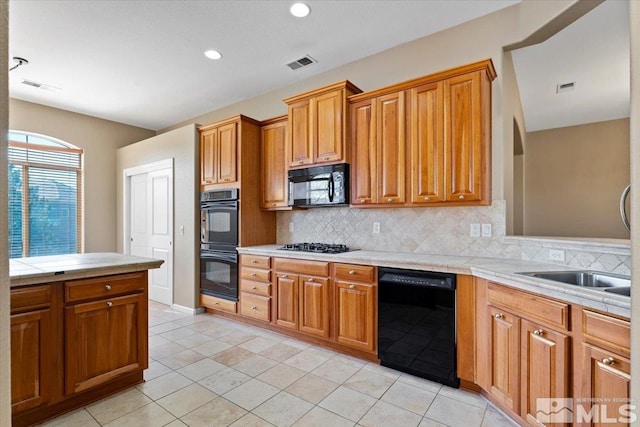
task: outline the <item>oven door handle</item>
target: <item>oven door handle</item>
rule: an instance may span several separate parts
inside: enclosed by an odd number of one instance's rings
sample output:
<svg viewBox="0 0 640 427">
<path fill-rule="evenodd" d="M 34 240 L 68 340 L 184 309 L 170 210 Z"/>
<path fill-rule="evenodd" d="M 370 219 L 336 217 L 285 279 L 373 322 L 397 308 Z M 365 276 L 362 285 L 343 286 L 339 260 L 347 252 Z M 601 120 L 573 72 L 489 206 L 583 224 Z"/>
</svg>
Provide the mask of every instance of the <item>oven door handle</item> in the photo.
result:
<svg viewBox="0 0 640 427">
<path fill-rule="evenodd" d="M 216 251 L 202 250 L 201 253 L 200 258 L 204 260 L 219 260 L 228 261 L 232 262 L 237 263 L 237 253 L 227 253 L 220 251 Z"/>
<path fill-rule="evenodd" d="M 335 189 L 335 185 L 333 177 L 333 175 L 331 175 L 328 183 L 329 195 L 328 194 L 329 200 L 329 202 L 333 202 L 334 195 Z"/>
</svg>

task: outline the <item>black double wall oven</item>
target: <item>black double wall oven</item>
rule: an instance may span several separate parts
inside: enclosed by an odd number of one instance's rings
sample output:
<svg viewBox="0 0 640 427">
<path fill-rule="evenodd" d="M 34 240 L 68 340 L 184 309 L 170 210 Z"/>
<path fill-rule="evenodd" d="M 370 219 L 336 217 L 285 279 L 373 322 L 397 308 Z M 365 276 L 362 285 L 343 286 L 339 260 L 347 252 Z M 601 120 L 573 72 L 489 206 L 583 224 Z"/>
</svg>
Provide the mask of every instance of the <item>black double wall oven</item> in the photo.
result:
<svg viewBox="0 0 640 427">
<path fill-rule="evenodd" d="M 234 301 L 238 301 L 238 255 L 236 250 L 238 243 L 238 212 L 239 204 L 238 189 L 203 191 L 200 198 L 200 232 L 201 236 L 200 261 L 200 291 L 204 294 Z"/>
</svg>

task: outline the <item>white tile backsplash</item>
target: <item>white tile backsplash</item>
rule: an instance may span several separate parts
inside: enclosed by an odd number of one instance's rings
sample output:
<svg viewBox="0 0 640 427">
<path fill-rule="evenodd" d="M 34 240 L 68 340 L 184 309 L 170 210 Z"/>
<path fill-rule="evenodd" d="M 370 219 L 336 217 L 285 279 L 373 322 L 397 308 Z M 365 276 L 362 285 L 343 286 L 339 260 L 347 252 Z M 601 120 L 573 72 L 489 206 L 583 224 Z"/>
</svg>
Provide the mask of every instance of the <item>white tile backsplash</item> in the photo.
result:
<svg viewBox="0 0 640 427">
<path fill-rule="evenodd" d="M 626 274 L 630 274 L 630 246 L 628 241 L 595 241 L 569 239 L 505 237 L 506 202 L 498 199 L 489 206 L 409 208 L 351 208 L 347 207 L 319 208 L 281 212 L 277 214 L 277 244 L 301 242 L 341 243 L 353 248 L 372 250 L 504 258 L 530 260 L 549 263 L 549 249 L 565 250 L 565 261 L 561 265 Z M 492 237 L 470 237 L 470 227 L 472 223 L 491 224 Z M 373 233 L 373 222 L 380 223 L 380 233 Z M 294 224 L 293 231 L 289 231 L 289 222 Z"/>
</svg>

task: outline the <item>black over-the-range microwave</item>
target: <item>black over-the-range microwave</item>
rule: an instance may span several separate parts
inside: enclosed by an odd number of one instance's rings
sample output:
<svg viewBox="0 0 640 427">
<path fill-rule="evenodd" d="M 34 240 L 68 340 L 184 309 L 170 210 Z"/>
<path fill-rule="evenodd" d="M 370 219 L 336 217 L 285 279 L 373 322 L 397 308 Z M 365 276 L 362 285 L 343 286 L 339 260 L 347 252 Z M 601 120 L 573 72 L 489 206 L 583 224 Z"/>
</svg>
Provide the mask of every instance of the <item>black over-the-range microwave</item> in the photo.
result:
<svg viewBox="0 0 640 427">
<path fill-rule="evenodd" d="M 349 204 L 349 165 L 345 163 L 338 164 L 312 167 L 300 169 L 289 170 L 288 175 L 288 206 L 307 207 L 337 206 Z"/>
</svg>

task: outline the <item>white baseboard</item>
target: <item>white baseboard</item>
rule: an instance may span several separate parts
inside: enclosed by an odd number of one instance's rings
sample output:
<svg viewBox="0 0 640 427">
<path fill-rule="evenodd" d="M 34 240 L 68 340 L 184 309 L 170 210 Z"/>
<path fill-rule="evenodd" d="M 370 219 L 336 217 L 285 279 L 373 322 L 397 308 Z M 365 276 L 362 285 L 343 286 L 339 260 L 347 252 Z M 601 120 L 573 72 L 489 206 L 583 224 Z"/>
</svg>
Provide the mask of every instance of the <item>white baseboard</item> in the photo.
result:
<svg viewBox="0 0 640 427">
<path fill-rule="evenodd" d="M 203 307 L 193 308 L 188 307 L 176 304 L 172 304 L 171 308 L 176 311 L 190 314 L 195 315 L 199 314 L 204 313 L 205 309 Z"/>
</svg>

